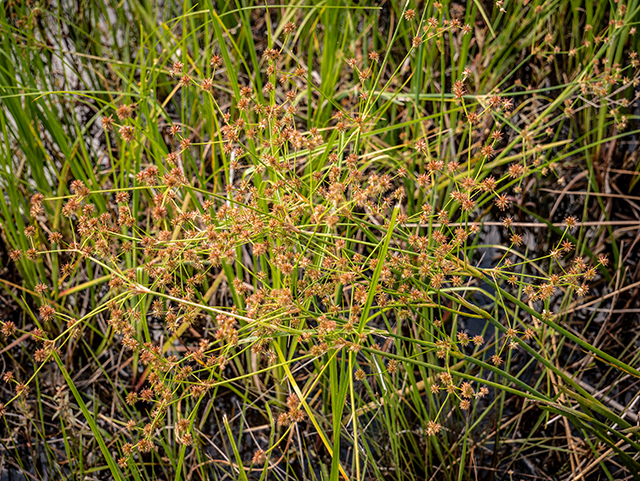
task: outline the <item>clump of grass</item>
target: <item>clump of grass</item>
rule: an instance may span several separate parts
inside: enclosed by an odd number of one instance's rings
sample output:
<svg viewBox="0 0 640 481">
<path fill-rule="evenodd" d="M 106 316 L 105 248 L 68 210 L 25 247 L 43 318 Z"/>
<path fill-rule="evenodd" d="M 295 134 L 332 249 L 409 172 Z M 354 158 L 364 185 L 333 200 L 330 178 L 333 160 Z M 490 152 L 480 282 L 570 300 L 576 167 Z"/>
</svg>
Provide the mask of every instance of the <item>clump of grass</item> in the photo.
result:
<svg viewBox="0 0 640 481">
<path fill-rule="evenodd" d="M 21 357 L 10 357 L 3 377 L 10 395 L 3 406 L 6 430 L 43 440 L 49 469 L 64 477 L 100 472 L 119 479 L 239 477 L 256 479 L 329 475 L 333 479 L 469 477 L 469 466 L 479 465 L 506 473 L 546 442 L 549 452 L 562 452 L 550 430 L 560 418 L 569 449 L 579 444 L 605 474 L 638 472 L 638 435 L 618 405 L 575 377 L 566 361 L 579 349 L 610 368 L 613 377 L 639 376 L 636 358 L 601 349 L 564 319 L 605 282 L 622 260 L 612 234 L 609 255 L 591 243 L 584 227 L 590 213 L 567 210 L 560 222 L 533 211 L 550 233 L 544 241 L 532 241 L 522 220 L 537 185 L 564 184 L 574 165 L 586 164 L 590 193 L 599 191 L 592 161 L 630 125 L 628 96 L 639 80 L 637 57 L 620 62 L 637 8 L 602 11 L 587 11 L 589 25 L 600 25 L 595 38 L 588 32 L 581 45 L 554 45 L 554 35 L 540 30 L 538 19 L 561 15 L 540 2 L 531 2 L 522 22 L 512 22 L 517 9 L 498 1 L 491 15 L 475 2 L 465 10 L 440 4 L 390 6 L 387 38 L 374 31 L 381 13 L 334 7 L 214 9 L 179 14 L 163 31 L 151 30 L 155 17 L 135 2 L 129 9 L 143 21 L 140 52 L 117 66 L 118 90 L 88 92 L 103 166 L 95 165 L 76 112 L 60 119 L 46 116 L 41 135 L 61 144 L 74 132 L 80 133 L 52 188 L 48 180 L 57 164 L 50 158 L 45 170 L 28 160 L 30 182 L 6 187 L 2 223 L 12 265 L 24 279 L 22 299 L 11 282 L 5 286 L 25 312 L 22 324 L 2 321 L 8 351 L 20 349 Z M 4 125 L 15 124 L 26 105 L 38 115 L 68 95 L 27 74 L 35 104 L 20 103 L 10 91 L 27 87 L 3 80 Z M 526 86 L 514 79 L 523 65 L 540 66 L 540 73 L 557 69 L 556 85 Z M 17 438 L 7 443 L 18 466 L 28 472 L 38 457 L 23 455 Z M 588 476 L 577 456 L 569 454 L 560 464 L 568 474 Z M 501 230 L 502 244 L 486 245 L 486 226 L 493 223 Z M 2 27 L 14 35 L 31 20 L 3 18 Z M 506 440 L 526 424 L 519 447 L 505 451 Z M 324 26 L 323 50 L 315 52 L 315 20 Z M 63 438 L 55 449 L 45 442 L 54 425 Z M 16 149 L 26 156 L 26 133 L 15 136 Z M 34 32 L 20 48 L 29 53 L 38 37 Z M 85 445 L 81 428 L 85 421 L 94 438 Z M 54 397 L 43 374 L 54 372 Z M 509 26 L 498 34 L 485 23 Z M 85 364 L 97 372 L 81 380 Z M 492 452 L 488 463 L 478 449 Z M 47 401 L 34 411 L 34 399 Z"/>
</svg>

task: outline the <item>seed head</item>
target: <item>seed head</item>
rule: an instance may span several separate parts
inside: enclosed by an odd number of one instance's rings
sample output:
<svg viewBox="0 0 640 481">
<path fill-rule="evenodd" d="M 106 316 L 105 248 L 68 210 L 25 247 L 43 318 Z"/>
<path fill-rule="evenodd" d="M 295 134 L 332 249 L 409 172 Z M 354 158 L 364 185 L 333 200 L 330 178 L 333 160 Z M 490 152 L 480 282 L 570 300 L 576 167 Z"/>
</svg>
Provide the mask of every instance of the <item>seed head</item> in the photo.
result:
<svg viewBox="0 0 640 481">
<path fill-rule="evenodd" d="M 427 427 L 426 434 L 429 436 L 433 436 L 437 434 L 441 431 L 442 426 L 438 423 L 432 420 L 430 420 Z"/>
<path fill-rule="evenodd" d="M 271 48 L 267 48 L 263 53 L 263 57 L 268 59 L 269 61 L 273 61 L 277 60 L 280 56 L 280 52 L 276 49 Z"/>
<path fill-rule="evenodd" d="M 119 120 L 123 120 L 131 117 L 133 112 L 133 109 L 131 105 L 124 104 L 117 108 L 116 113 L 117 116 Z"/>
<path fill-rule="evenodd" d="M 393 374 L 397 372 L 398 366 L 397 360 L 393 359 L 389 361 L 387 365 L 387 371 L 390 373 L 388 374 Z"/>
<path fill-rule="evenodd" d="M 121 126 L 118 131 L 123 140 L 127 142 L 131 142 L 134 138 L 134 136 L 135 130 L 133 126 Z"/>
<path fill-rule="evenodd" d="M 106 131 L 111 131 L 113 128 L 113 124 L 114 120 L 112 116 L 110 115 L 108 116 L 103 116 L 101 120 L 103 129 Z"/>
<path fill-rule="evenodd" d="M 296 31 L 297 27 L 293 22 L 289 22 L 284 25 L 283 30 L 284 34 L 286 35 L 294 33 Z"/>
<path fill-rule="evenodd" d="M 202 82 L 201 84 L 201 88 L 206 91 L 210 91 L 212 89 L 213 85 L 213 79 L 209 78 L 205 78 Z"/>
<path fill-rule="evenodd" d="M 568 240 L 566 240 L 562 242 L 562 250 L 566 252 L 570 252 L 573 248 L 574 247 L 572 243 Z"/>
<path fill-rule="evenodd" d="M 494 200 L 496 206 L 502 211 L 506 210 L 510 203 L 510 201 L 505 194 L 503 194 L 499 196 Z"/>
<path fill-rule="evenodd" d="M 482 398 L 488 394 L 488 388 L 483 386 L 483 388 L 482 386 L 477 394 L 476 392 L 476 398 Z"/>
<path fill-rule="evenodd" d="M 577 222 L 577 219 L 573 216 L 569 216 L 564 219 L 564 222 L 568 229 L 572 229 L 576 226 Z"/>
<path fill-rule="evenodd" d="M 90 193 L 90 191 L 81 180 L 76 180 L 71 183 L 70 188 L 71 186 L 71 191 L 75 193 L 78 197 L 87 197 Z"/>
<path fill-rule="evenodd" d="M 39 313 L 43 321 L 47 322 L 53 319 L 56 313 L 54 308 L 46 304 L 39 308 Z"/>
<path fill-rule="evenodd" d="M 461 386 L 461 396 L 465 398 L 471 398 L 475 396 L 475 393 L 470 383 L 468 382 L 463 382 Z"/>
<path fill-rule="evenodd" d="M 218 55 L 214 55 L 210 60 L 210 65 L 211 67 L 218 68 L 222 66 L 222 58 Z"/>
<path fill-rule="evenodd" d="M 264 450 L 263 449 L 260 449 L 256 450 L 253 456 L 252 461 L 253 464 L 262 464 L 266 461 L 267 457 Z"/>
<path fill-rule="evenodd" d="M 517 247 L 521 246 L 523 243 L 523 239 L 522 235 L 517 234 L 513 234 L 510 238 L 511 243 Z"/>
<path fill-rule="evenodd" d="M 493 145 L 489 144 L 485 146 L 481 149 L 481 151 L 482 155 L 489 158 L 493 156 L 494 152 L 494 150 Z"/>
<path fill-rule="evenodd" d="M 298 397 L 294 392 L 287 397 L 286 404 L 289 409 L 294 409 L 299 407 L 300 401 Z"/>
<path fill-rule="evenodd" d="M 173 65 L 172 69 L 170 71 L 170 75 L 172 76 L 180 74 L 182 72 L 184 65 L 182 62 L 176 61 Z"/>
<path fill-rule="evenodd" d="M 462 99 L 466 92 L 464 85 L 464 84 L 461 80 L 457 80 L 452 88 L 452 92 L 456 100 L 457 99 Z"/>
<path fill-rule="evenodd" d="M 192 83 L 192 78 L 187 74 L 185 74 L 180 78 L 179 85 L 183 87 L 187 86 Z"/>
</svg>

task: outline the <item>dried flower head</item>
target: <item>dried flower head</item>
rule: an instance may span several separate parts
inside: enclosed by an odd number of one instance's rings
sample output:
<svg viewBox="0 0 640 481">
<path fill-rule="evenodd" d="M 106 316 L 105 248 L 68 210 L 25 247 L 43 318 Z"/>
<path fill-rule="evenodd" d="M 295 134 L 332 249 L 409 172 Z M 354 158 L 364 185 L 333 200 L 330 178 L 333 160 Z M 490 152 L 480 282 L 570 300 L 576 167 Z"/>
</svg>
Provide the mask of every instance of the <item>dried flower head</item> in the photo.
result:
<svg viewBox="0 0 640 481">
<path fill-rule="evenodd" d="M 173 65 L 170 71 L 170 76 L 178 75 L 183 71 L 184 65 L 182 62 L 176 61 Z"/>
<path fill-rule="evenodd" d="M 134 138 L 135 130 L 133 126 L 127 126 L 121 126 L 118 131 L 123 140 L 127 142 L 131 142 Z"/>
<path fill-rule="evenodd" d="M 113 124 L 114 120 L 112 116 L 110 115 L 108 116 L 104 116 L 101 118 L 101 122 L 102 126 L 105 131 L 111 131 L 113 128 Z"/>
<path fill-rule="evenodd" d="M 214 55 L 210 60 L 210 66 L 216 68 L 218 68 L 222 66 L 222 58 L 218 55 Z"/>
<path fill-rule="evenodd" d="M 133 109 L 131 105 L 125 104 L 123 104 L 116 109 L 116 114 L 119 120 L 124 120 L 131 117 L 133 113 Z"/>
<path fill-rule="evenodd" d="M 441 431 L 442 426 L 438 423 L 432 420 L 430 420 L 427 425 L 426 434 L 429 436 L 433 436 L 437 434 Z"/>
<path fill-rule="evenodd" d="M 267 459 L 267 455 L 266 455 L 264 450 L 263 449 L 260 449 L 256 450 L 252 458 L 252 463 L 255 464 L 264 464 L 264 463 Z"/>
</svg>

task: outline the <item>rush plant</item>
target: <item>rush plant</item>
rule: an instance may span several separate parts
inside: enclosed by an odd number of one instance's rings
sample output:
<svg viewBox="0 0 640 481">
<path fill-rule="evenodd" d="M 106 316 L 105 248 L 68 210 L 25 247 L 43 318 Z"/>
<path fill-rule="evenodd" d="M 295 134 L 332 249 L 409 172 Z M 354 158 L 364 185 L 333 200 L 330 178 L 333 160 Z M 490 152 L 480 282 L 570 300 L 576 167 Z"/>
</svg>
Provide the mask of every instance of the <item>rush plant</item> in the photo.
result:
<svg viewBox="0 0 640 481">
<path fill-rule="evenodd" d="M 590 328 L 602 319 L 572 317 L 584 308 L 614 307 L 619 295 L 634 286 L 623 264 L 636 246 L 624 247 L 621 216 L 609 206 L 601 173 L 615 161 L 616 143 L 637 134 L 632 109 L 640 77 L 636 48 L 638 5 L 586 6 L 579 15 L 575 2 L 496 2 L 492 12 L 483 3 L 393 2 L 379 6 L 329 2 L 282 5 L 210 3 L 157 8 L 131 0 L 123 11 L 100 1 L 74 19 L 60 6 L 10 4 L 2 12 L 3 54 L 0 60 L 2 167 L 1 225 L 6 251 L 4 290 L 18 314 L 2 320 L 4 374 L 3 445 L 12 467 L 37 477 L 117 479 L 490 479 L 511 476 L 630 479 L 640 473 L 640 442 L 636 425 L 638 361 L 634 343 L 614 349 Z M 585 186 L 580 203 L 563 202 L 581 180 Z M 595 384 L 584 373 L 595 368 L 606 381 Z M 617 170 L 638 174 L 633 158 Z M 565 24 L 574 28 L 569 38 L 555 38 Z M 538 201 L 548 190 L 555 205 Z M 73 36 L 73 50 L 62 40 Z"/>
</svg>

